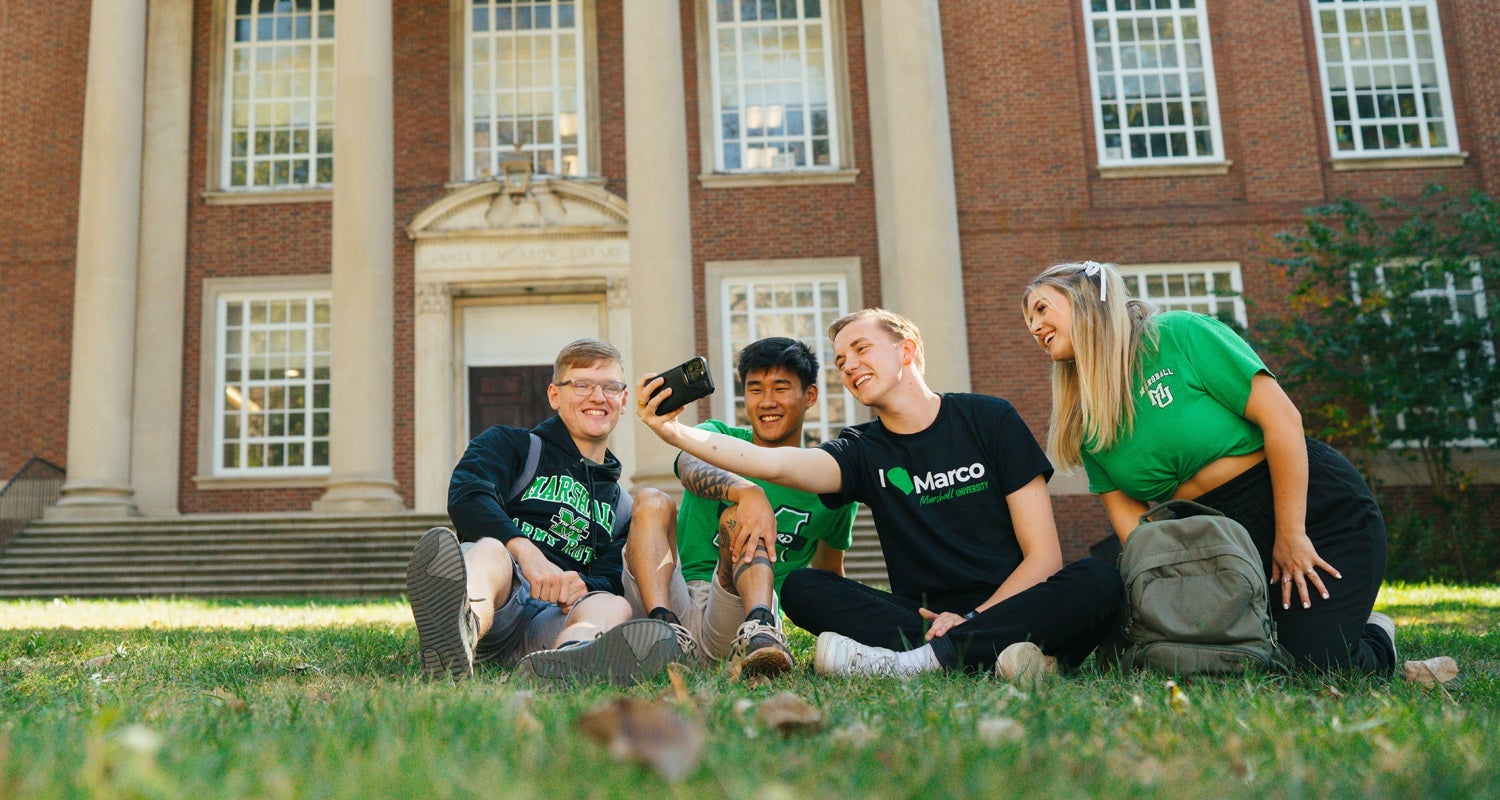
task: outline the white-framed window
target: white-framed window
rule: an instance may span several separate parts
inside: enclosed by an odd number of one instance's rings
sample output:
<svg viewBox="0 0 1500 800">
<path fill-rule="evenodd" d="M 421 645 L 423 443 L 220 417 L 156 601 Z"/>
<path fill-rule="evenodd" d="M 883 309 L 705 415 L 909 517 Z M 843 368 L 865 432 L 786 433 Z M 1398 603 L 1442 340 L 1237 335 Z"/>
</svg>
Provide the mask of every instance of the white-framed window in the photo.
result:
<svg viewBox="0 0 1500 800">
<path fill-rule="evenodd" d="M 215 313 L 212 474 L 216 476 L 286 476 L 327 474 L 329 466 L 331 359 L 331 292 L 324 290 L 255 293 L 224 292 L 217 295 Z"/>
<path fill-rule="evenodd" d="M 833 360 L 832 344 L 827 335 L 828 325 L 850 311 L 860 308 L 857 259 L 816 259 L 799 261 L 727 262 L 706 264 L 712 363 L 718 385 L 726 388 L 715 401 L 715 414 L 740 426 L 750 425 L 744 411 L 743 392 L 735 367 L 737 354 L 746 345 L 763 337 L 784 336 L 805 342 L 817 356 L 820 364 L 818 403 L 808 411 L 804 426 L 804 444 L 809 446 L 837 437 L 842 428 L 860 421 L 860 405 L 845 388 Z"/>
<path fill-rule="evenodd" d="M 1193 264 L 1152 264 L 1120 266 L 1120 274 L 1134 297 L 1150 301 L 1160 310 L 1186 310 L 1208 315 L 1246 327 L 1247 323 L 1240 266 L 1235 262 Z"/>
<path fill-rule="evenodd" d="M 1458 142 L 1438 14 L 1434 0 L 1311 0 L 1329 139 L 1333 158 L 1458 154 Z"/>
<path fill-rule="evenodd" d="M 1380 314 L 1385 325 L 1422 331 L 1421 340 L 1431 343 L 1418 345 L 1412 356 L 1411 373 L 1413 380 L 1423 380 L 1423 374 L 1441 379 L 1446 371 L 1445 360 L 1455 359 L 1460 370 L 1466 370 L 1470 359 L 1477 356 L 1493 368 L 1497 356 L 1492 332 L 1479 339 L 1474 349 L 1455 344 L 1442 330 L 1450 325 L 1453 330 L 1488 320 L 1488 311 L 1484 283 L 1479 264 L 1474 264 L 1468 275 L 1416 261 L 1376 264 L 1372 277 L 1383 295 L 1399 294 L 1422 302 L 1422 307 L 1414 309 L 1417 318 L 1397 319 L 1390 311 L 1395 304 L 1382 302 Z M 1472 393 L 1461 388 L 1438 385 L 1432 388 L 1434 395 L 1429 409 L 1466 415 L 1465 423 L 1475 438 L 1450 442 L 1456 446 L 1481 446 L 1500 429 L 1500 407 L 1484 414 Z M 1407 431 L 1408 423 L 1405 413 L 1397 413 L 1394 418 L 1396 431 Z M 1357 304 L 1361 304 L 1361 288 L 1356 278 L 1351 288 Z M 1433 359 L 1435 371 L 1424 370 L 1423 359 Z M 1370 413 L 1378 417 L 1381 409 L 1373 406 Z M 1460 341 L 1471 341 L 1469 336 L 1459 336 Z"/>
<path fill-rule="evenodd" d="M 839 73 L 837 37 L 842 36 L 834 6 L 840 0 L 710 0 L 706 3 L 709 63 L 713 163 L 715 172 L 781 172 L 835 170 L 843 165 L 844 124 L 837 82 Z"/>
<path fill-rule="evenodd" d="M 224 29 L 224 76 L 218 181 L 223 189 L 268 191 L 331 186 L 333 178 L 334 72 L 334 0 L 223 0 L 227 5 Z"/>
<path fill-rule="evenodd" d="M 1101 166 L 1213 163 L 1224 162 L 1222 139 L 1205 0 L 1083 0 L 1097 147 Z"/>
<path fill-rule="evenodd" d="M 464 177 L 471 180 L 499 174 L 501 161 L 512 159 L 517 144 L 530 155 L 537 173 L 580 177 L 590 173 L 589 154 L 585 25 L 590 17 L 584 0 L 467 0 L 464 28 L 463 131 Z"/>
</svg>

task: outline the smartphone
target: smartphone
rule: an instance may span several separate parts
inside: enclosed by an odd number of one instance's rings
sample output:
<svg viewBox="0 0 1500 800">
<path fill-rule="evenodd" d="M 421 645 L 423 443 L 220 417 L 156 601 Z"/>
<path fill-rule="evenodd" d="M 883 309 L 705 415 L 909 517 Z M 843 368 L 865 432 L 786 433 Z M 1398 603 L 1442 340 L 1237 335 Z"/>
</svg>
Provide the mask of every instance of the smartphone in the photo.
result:
<svg viewBox="0 0 1500 800">
<path fill-rule="evenodd" d="M 657 409 L 657 415 L 667 414 L 690 403 L 712 394 L 716 390 L 706 359 L 699 355 L 661 374 L 666 381 L 652 393 L 652 397 L 669 387 L 672 391 L 671 395 L 663 401 Z"/>
</svg>

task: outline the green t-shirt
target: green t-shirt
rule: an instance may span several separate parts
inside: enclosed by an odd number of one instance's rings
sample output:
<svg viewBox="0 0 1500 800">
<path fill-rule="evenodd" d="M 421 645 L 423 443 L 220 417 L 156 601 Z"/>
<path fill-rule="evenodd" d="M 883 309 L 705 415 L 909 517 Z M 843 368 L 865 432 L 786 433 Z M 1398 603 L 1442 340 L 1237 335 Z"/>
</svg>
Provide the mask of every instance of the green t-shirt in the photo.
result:
<svg viewBox="0 0 1500 800">
<path fill-rule="evenodd" d="M 851 503 L 836 510 L 829 510 L 816 495 L 758 480 L 753 480 L 764 489 L 777 520 L 778 558 L 774 565 L 775 588 L 778 592 L 785 577 L 793 570 L 807 566 L 816 551 L 818 541 L 825 541 L 836 550 L 847 550 L 852 542 L 852 527 L 857 504 Z M 677 527 L 678 548 L 684 577 L 687 581 L 712 580 L 718 559 L 717 530 L 721 511 L 727 504 L 684 492 Z M 699 428 L 734 436 L 746 441 L 752 441 L 752 432 L 748 429 L 733 427 L 713 419 L 700 423 Z"/>
<path fill-rule="evenodd" d="M 1106 451 L 1091 453 L 1086 445 L 1081 454 L 1093 494 L 1119 490 L 1131 497 L 1147 503 L 1167 498 L 1178 485 L 1218 458 L 1255 452 L 1264 446 L 1263 430 L 1243 417 L 1254 374 L 1269 371 L 1258 356 L 1235 331 L 1217 319 L 1192 312 L 1174 311 L 1151 317 L 1158 340 L 1154 349 L 1147 345 L 1142 358 L 1142 371 L 1135 386 L 1135 418 L 1133 434 Z"/>
</svg>

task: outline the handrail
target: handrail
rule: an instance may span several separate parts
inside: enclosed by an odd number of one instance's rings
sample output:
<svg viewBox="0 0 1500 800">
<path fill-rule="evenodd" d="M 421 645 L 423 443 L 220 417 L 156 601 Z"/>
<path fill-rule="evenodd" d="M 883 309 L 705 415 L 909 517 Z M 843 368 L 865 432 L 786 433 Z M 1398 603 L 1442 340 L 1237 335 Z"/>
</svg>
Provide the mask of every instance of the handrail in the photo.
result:
<svg viewBox="0 0 1500 800">
<path fill-rule="evenodd" d="M 28 459 L 9 481 L 0 490 L 0 548 L 5 547 L 15 535 L 25 528 L 28 523 L 42 516 L 45 509 L 57 502 L 66 473 L 63 469 L 42 458 L 34 457 Z"/>
</svg>

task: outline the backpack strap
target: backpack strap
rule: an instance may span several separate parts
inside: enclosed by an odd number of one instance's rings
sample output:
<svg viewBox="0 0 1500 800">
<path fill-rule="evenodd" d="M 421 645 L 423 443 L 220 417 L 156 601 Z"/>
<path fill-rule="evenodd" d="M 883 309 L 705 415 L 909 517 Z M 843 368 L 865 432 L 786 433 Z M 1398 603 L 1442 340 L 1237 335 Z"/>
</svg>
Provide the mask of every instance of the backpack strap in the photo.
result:
<svg viewBox="0 0 1500 800">
<path fill-rule="evenodd" d="M 539 463 L 543 443 L 538 435 L 529 431 L 529 446 L 524 467 L 513 482 L 506 496 L 506 504 L 512 503 L 522 495 L 535 476 Z"/>
<path fill-rule="evenodd" d="M 1161 513 L 1166 513 L 1165 519 L 1171 519 L 1179 517 L 1178 509 L 1189 509 L 1213 516 L 1227 516 L 1216 509 L 1192 500 L 1178 499 L 1170 499 L 1149 507 L 1139 518 L 1138 524 L 1143 525 L 1153 521 L 1153 517 Z"/>
<path fill-rule="evenodd" d="M 618 538 L 623 531 L 628 526 L 633 507 L 633 498 L 624 488 L 620 486 L 617 498 L 613 506 L 615 513 L 614 525 L 611 531 L 611 539 Z"/>
</svg>

